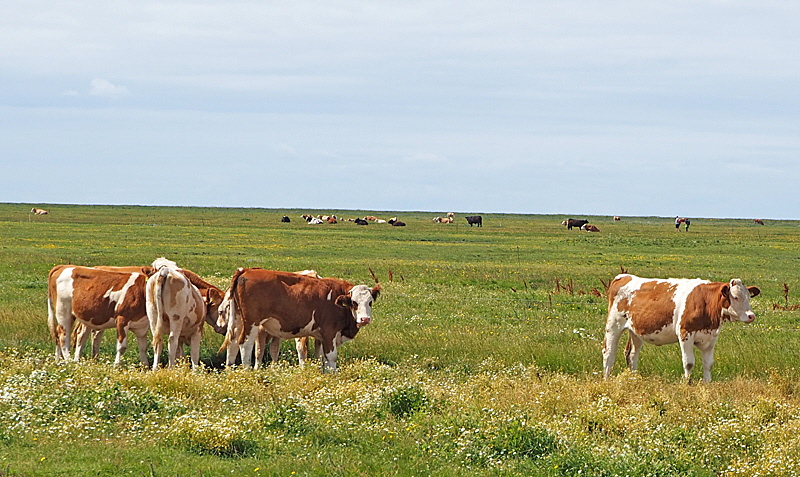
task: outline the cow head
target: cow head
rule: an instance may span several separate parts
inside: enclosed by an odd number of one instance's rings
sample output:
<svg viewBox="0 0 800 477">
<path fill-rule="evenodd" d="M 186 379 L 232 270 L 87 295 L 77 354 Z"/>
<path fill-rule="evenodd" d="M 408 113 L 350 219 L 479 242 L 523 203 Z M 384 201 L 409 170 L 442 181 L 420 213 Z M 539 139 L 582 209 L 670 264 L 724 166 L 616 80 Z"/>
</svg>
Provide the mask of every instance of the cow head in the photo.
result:
<svg viewBox="0 0 800 477">
<path fill-rule="evenodd" d="M 750 298 L 760 294 L 760 289 L 756 287 L 745 287 L 741 279 L 732 279 L 729 283 L 723 286 L 721 294 L 729 301 L 729 306 L 724 312 L 732 319 L 749 323 L 755 320 L 755 315 L 750 306 Z"/>
<path fill-rule="evenodd" d="M 358 285 L 352 288 L 346 295 L 342 295 L 337 298 L 335 303 L 340 306 L 350 309 L 354 317 L 359 328 L 371 322 L 371 315 L 372 303 L 379 296 L 381 288 L 380 284 L 377 285 L 371 289 L 365 285 Z"/>
<path fill-rule="evenodd" d="M 226 325 L 219 325 L 219 324 L 224 297 L 218 289 L 210 288 L 203 293 L 203 297 L 206 308 L 206 322 L 211 325 L 215 332 L 225 335 Z"/>
</svg>

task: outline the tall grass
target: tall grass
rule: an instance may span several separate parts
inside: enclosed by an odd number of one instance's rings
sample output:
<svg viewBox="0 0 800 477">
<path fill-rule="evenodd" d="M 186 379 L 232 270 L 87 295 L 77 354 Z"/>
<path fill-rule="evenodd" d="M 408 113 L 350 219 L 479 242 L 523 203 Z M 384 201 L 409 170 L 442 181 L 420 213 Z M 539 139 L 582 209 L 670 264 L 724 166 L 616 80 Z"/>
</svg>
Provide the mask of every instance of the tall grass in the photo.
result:
<svg viewBox="0 0 800 477">
<path fill-rule="evenodd" d="M 800 303 L 800 284 L 794 268 L 798 253 L 798 222 L 785 221 L 756 226 L 745 220 L 694 219 L 689 233 L 675 231 L 670 218 L 625 218 L 617 224 L 606 217 L 589 217 L 602 230 L 598 235 L 564 229 L 558 216 L 484 215 L 484 228 L 470 228 L 461 216 L 455 224 L 432 224 L 433 214 L 418 212 L 324 211 L 51 205 L 47 216 L 30 216 L 30 204 L 0 204 L 0 413 L 10 426 L 0 433 L 0 470 L 28 475 L 53 473 L 228 474 L 463 475 L 648 475 L 791 474 L 798 472 L 798 311 L 782 311 L 784 283 L 790 288 L 789 304 Z M 201 357 L 207 370 L 196 374 L 184 367 L 154 373 L 140 368 L 130 350 L 121 369 L 112 368 L 113 333 L 107 333 L 99 361 L 54 366 L 46 325 L 46 275 L 55 264 L 108 265 L 146 264 L 164 255 L 224 289 L 237 266 L 290 270 L 314 268 L 322 275 L 371 284 L 371 268 L 384 286 L 371 324 L 340 349 L 340 373 L 323 376 L 314 366 L 300 370 L 290 342 L 283 345 L 280 363 L 261 371 L 219 370 L 219 335 L 205 331 Z M 644 348 L 637 376 L 625 372 L 621 355 L 612 380 L 602 381 L 600 353 L 606 308 L 603 285 L 622 269 L 644 276 L 700 277 L 718 281 L 738 277 L 763 291 L 752 303 L 758 318 L 753 325 L 729 324 L 721 331 L 711 385 L 685 385 L 677 346 Z M 408 226 L 336 224 L 309 227 L 298 216 L 305 212 L 354 217 L 369 214 L 400 217 Z M 293 223 L 279 223 L 285 213 Z"/>
</svg>

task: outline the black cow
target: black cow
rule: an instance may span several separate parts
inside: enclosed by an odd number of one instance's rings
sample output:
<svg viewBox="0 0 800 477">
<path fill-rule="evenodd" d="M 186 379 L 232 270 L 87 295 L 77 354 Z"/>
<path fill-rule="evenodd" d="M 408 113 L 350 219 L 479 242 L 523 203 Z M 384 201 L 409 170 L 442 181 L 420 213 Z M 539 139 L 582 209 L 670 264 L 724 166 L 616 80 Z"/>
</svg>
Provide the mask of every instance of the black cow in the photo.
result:
<svg viewBox="0 0 800 477">
<path fill-rule="evenodd" d="M 578 219 L 574 219 L 570 218 L 562 222 L 562 225 L 566 225 L 568 229 L 570 231 L 573 227 L 577 227 L 579 229 L 584 225 L 588 224 L 589 222 L 588 220 Z"/>
<path fill-rule="evenodd" d="M 471 227 L 476 224 L 478 227 L 482 227 L 482 216 L 478 215 L 474 215 L 476 216 L 466 216 L 465 218 Z"/>
<path fill-rule="evenodd" d="M 403 222 L 398 220 L 392 219 L 391 219 L 387 222 L 393 226 L 406 226 L 406 223 Z"/>
<path fill-rule="evenodd" d="M 284 215 L 281 220 L 282 223 L 289 223 L 291 222 L 289 217 Z"/>
<path fill-rule="evenodd" d="M 369 223 L 365 220 L 361 218 L 356 218 L 354 222 L 358 225 L 368 225 Z"/>
</svg>

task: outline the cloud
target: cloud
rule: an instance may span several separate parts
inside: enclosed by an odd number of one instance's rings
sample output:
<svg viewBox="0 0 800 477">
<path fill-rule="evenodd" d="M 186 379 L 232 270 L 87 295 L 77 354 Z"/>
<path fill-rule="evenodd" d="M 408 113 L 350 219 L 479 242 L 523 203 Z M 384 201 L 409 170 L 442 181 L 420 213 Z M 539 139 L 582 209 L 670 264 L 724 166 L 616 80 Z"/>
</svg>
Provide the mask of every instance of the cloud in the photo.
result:
<svg viewBox="0 0 800 477">
<path fill-rule="evenodd" d="M 124 86 L 116 85 L 105 79 L 100 78 L 96 78 L 91 81 L 90 95 L 95 96 L 100 96 L 115 99 L 123 97 L 129 94 L 128 88 Z"/>
</svg>

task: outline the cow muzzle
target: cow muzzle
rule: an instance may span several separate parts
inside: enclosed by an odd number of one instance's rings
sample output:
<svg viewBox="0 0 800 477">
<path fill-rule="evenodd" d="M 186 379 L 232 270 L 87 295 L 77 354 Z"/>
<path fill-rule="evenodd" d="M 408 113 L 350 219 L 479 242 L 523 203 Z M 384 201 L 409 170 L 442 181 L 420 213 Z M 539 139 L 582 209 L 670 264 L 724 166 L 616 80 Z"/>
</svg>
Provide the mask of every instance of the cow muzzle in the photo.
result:
<svg viewBox="0 0 800 477">
<path fill-rule="evenodd" d="M 746 313 L 745 318 L 743 321 L 743 322 L 748 323 L 752 323 L 755 319 L 756 317 L 754 313 Z"/>
<path fill-rule="evenodd" d="M 361 317 L 357 319 L 357 325 L 359 328 L 364 326 L 370 324 L 371 320 L 371 317 L 367 316 L 365 317 Z"/>
</svg>

